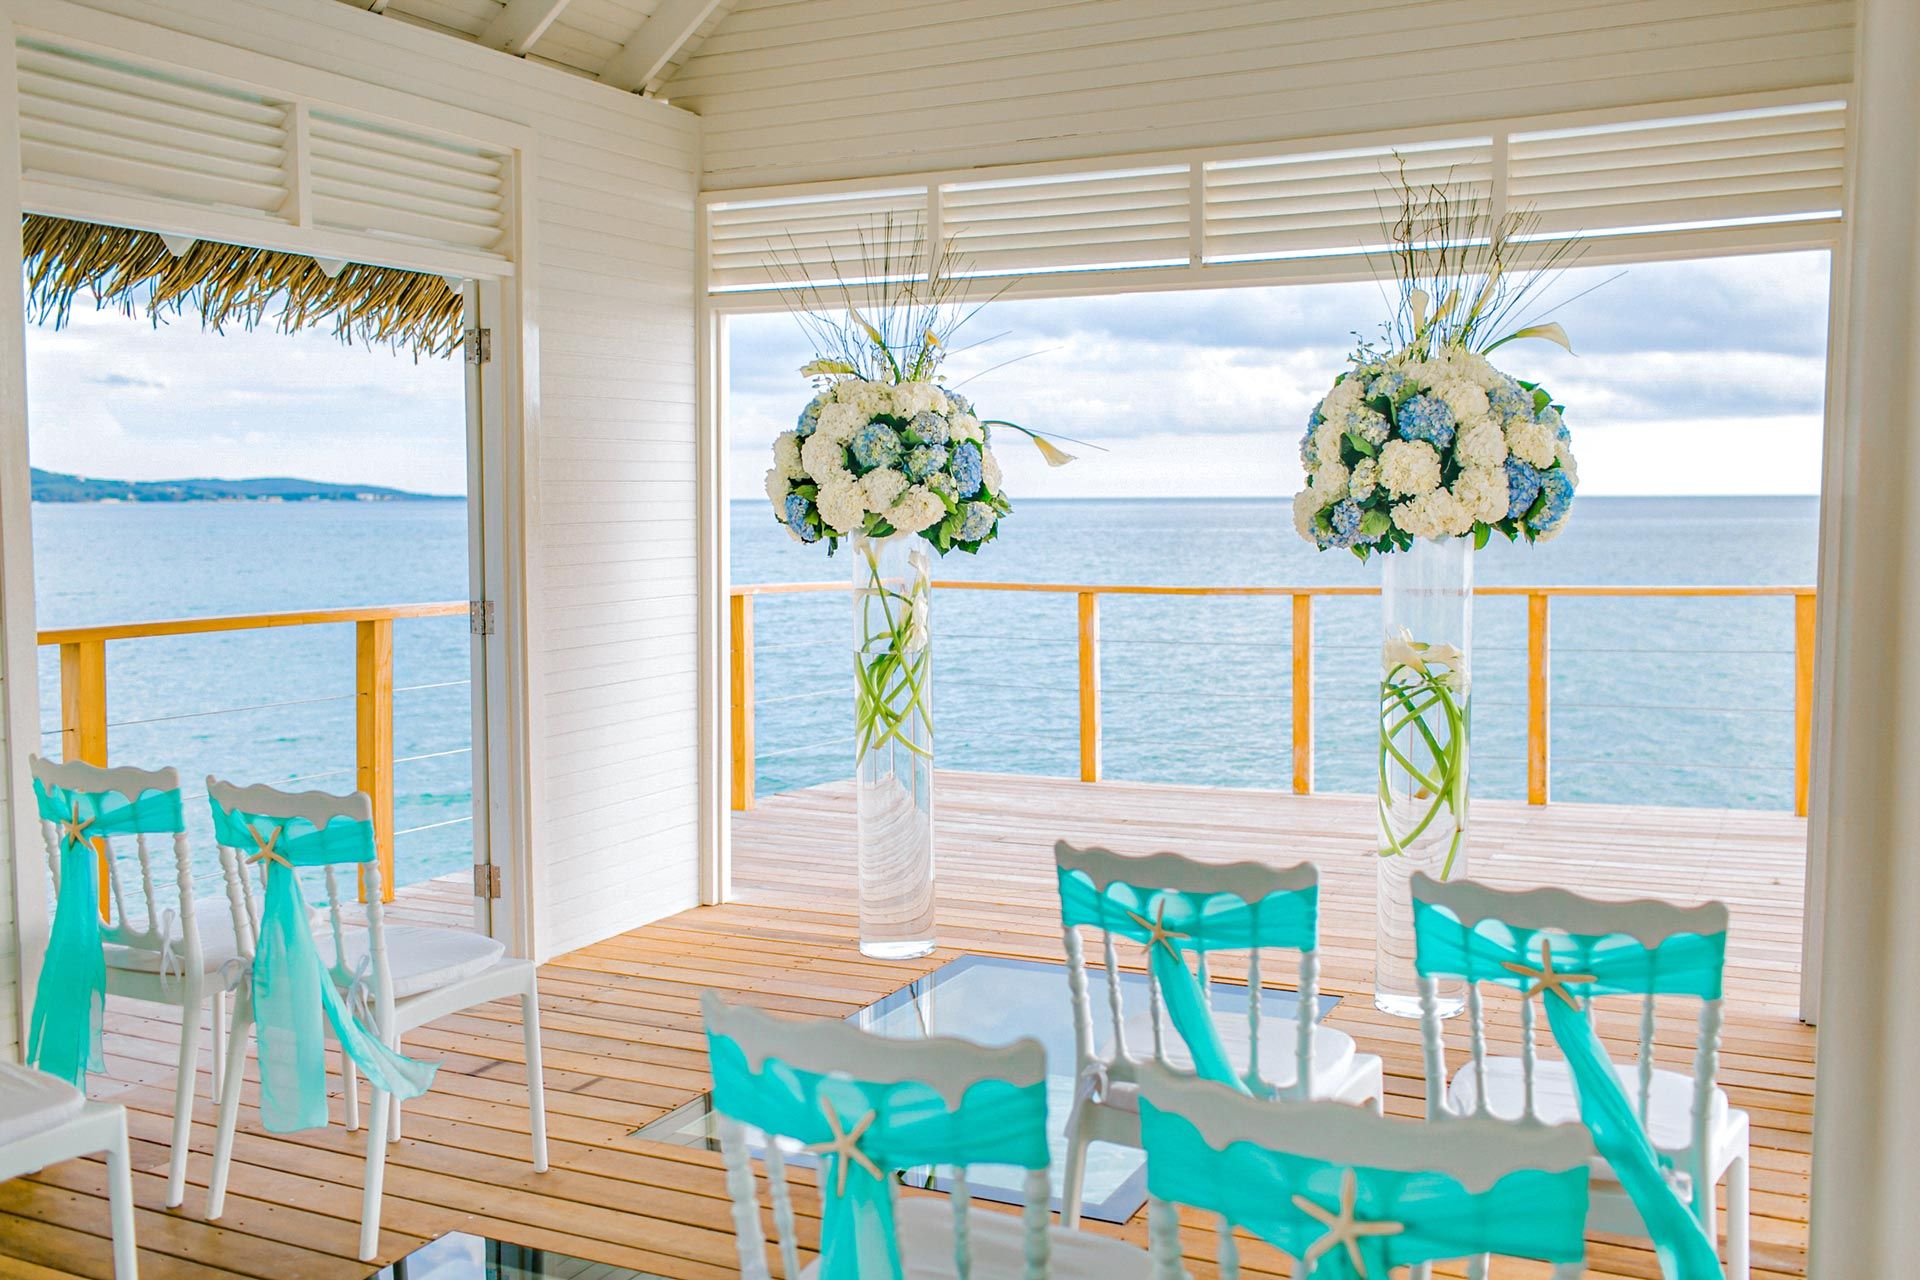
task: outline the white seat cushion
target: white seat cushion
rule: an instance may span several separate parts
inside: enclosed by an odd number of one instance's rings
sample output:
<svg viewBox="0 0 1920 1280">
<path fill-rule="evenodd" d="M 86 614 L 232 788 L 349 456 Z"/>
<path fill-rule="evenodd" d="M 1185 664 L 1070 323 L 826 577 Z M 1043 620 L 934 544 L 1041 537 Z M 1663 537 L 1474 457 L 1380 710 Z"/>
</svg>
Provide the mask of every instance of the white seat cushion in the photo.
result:
<svg viewBox="0 0 1920 1280">
<path fill-rule="evenodd" d="M 399 999 L 442 988 L 489 970 L 505 956 L 504 943 L 471 931 L 420 926 L 391 926 L 384 929 L 389 969 L 393 982 L 393 997 Z M 367 931 L 357 928 L 343 931 L 345 957 L 349 972 L 357 972 L 367 949 Z M 323 945 L 323 955 L 332 958 L 330 935 L 317 931 L 329 939 Z"/>
<path fill-rule="evenodd" d="M 953 1255 L 953 1223 L 951 1202 L 944 1196 L 901 1197 L 896 1219 L 903 1257 L 904 1280 L 951 1280 L 956 1274 Z M 1054 1226 L 1049 1231 L 1050 1275 L 1058 1280 L 1149 1280 L 1149 1257 L 1143 1250 L 1111 1238 Z M 1017 1280 L 1025 1274 L 1025 1228 L 1019 1213 L 990 1210 L 976 1203 L 970 1210 L 971 1274 L 977 1280 Z M 817 1276 L 820 1264 L 817 1259 L 802 1272 L 804 1280 Z"/>
<path fill-rule="evenodd" d="M 202 952 L 204 973 L 215 973 L 228 961 L 239 957 L 229 903 L 226 897 L 195 899 L 193 911 Z M 159 974 L 162 954 L 156 950 L 109 942 L 104 945 L 107 965 L 116 969 Z M 182 928 L 177 916 L 173 919 L 171 932 L 177 950 L 181 949 Z"/>
<path fill-rule="evenodd" d="M 23 1065 L 0 1063 L 0 1147 L 58 1127 L 79 1114 L 85 1103 L 85 1097 L 79 1089 L 56 1077 Z"/>
<path fill-rule="evenodd" d="M 1692 1148 L 1694 1080 L 1691 1075 L 1656 1067 L 1652 1079 L 1648 1127 L 1655 1146 L 1665 1153 L 1680 1153 Z M 1579 1122 L 1579 1105 L 1568 1065 L 1559 1059 L 1538 1061 L 1535 1074 L 1535 1111 L 1547 1123 Z M 1524 1111 L 1524 1078 L 1519 1057 L 1487 1057 L 1488 1109 L 1499 1118 L 1517 1119 Z M 1456 1073 L 1448 1088 L 1448 1101 L 1457 1112 L 1472 1112 L 1478 1096 L 1478 1071 L 1470 1060 Z M 1615 1072 L 1637 1115 L 1639 1107 L 1640 1089 L 1638 1064 L 1615 1064 Z M 1720 1134 L 1729 1125 L 1729 1108 L 1725 1092 L 1716 1087 L 1713 1096 L 1712 1132 Z M 1604 1161 L 1596 1161 L 1596 1168 L 1604 1168 Z"/>
<path fill-rule="evenodd" d="M 1329 1097 L 1342 1092 L 1356 1069 L 1357 1047 L 1351 1036 L 1338 1029 L 1316 1024 L 1313 1036 L 1313 1092 L 1316 1097 Z M 1260 1025 L 1260 1069 L 1262 1077 L 1275 1087 L 1286 1088 L 1297 1082 L 1299 1025 L 1293 1016 L 1263 1018 Z M 1215 1024 L 1230 1061 L 1243 1078 L 1249 1061 L 1250 1032 L 1245 1016 L 1216 1016 Z M 1128 1020 L 1126 1027 L 1127 1053 L 1136 1060 L 1153 1057 L 1152 1014 L 1144 1012 Z M 1185 1042 L 1169 1020 L 1163 1016 L 1163 1051 L 1166 1061 L 1177 1069 L 1192 1071 L 1192 1059 Z"/>
</svg>

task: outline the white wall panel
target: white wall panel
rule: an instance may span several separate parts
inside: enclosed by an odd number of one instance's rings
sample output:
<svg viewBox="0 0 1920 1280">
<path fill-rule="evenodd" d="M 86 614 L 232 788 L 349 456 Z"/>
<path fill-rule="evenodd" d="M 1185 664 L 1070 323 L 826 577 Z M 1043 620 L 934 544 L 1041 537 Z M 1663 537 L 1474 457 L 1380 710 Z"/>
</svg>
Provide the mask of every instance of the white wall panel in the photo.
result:
<svg viewBox="0 0 1920 1280">
<path fill-rule="evenodd" d="M 1150 0 L 741 0 L 665 86 L 669 97 L 705 120 L 705 187 L 716 189 L 1207 147 L 1419 127 L 1842 83 L 1850 79 L 1853 0 L 1199 0 L 1175 5 Z"/>
<path fill-rule="evenodd" d="M 698 891 L 696 642 L 694 393 L 696 120 L 683 111 L 378 15 L 309 0 L 90 0 L 86 6 L 367 84 L 369 96 L 395 89 L 529 130 L 530 250 L 517 265 L 537 346 L 526 357 L 535 374 L 528 405 L 527 557 L 535 945 L 542 956 L 569 949 L 695 904 Z M 448 228 L 470 226 L 494 199 L 489 170 L 456 156 L 435 176 L 436 189 L 395 191 L 398 198 L 326 216 L 429 218 Z M 551 821 L 549 796 L 566 800 L 565 821 Z"/>
</svg>

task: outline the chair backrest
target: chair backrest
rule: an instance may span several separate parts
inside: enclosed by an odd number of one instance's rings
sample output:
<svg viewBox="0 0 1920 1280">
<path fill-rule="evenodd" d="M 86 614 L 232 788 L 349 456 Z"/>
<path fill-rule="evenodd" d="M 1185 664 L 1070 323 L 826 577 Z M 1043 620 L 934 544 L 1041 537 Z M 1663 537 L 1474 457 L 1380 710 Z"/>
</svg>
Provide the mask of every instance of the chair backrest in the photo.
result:
<svg viewBox="0 0 1920 1280">
<path fill-rule="evenodd" d="M 325 914 L 330 942 L 330 968 L 343 987 L 361 992 L 382 1028 L 392 1023 L 392 983 L 387 955 L 382 905 L 383 893 L 370 798 L 364 793 L 286 792 L 264 785 L 238 785 L 207 777 L 215 834 L 228 872 L 227 890 L 239 928 L 236 937 L 242 956 L 251 962 L 261 926 L 269 877 L 277 865 L 299 885 L 302 905 Z M 357 953 L 348 946 L 355 927 L 365 929 L 364 945 Z M 318 882 L 320 897 L 310 897 L 306 887 Z"/>
<path fill-rule="evenodd" d="M 819 1157 L 822 1216 L 820 1280 L 898 1280 L 903 1270 L 893 1215 L 901 1169 L 950 1165 L 954 1260 L 958 1276 L 967 1276 L 972 1259 L 966 1167 L 981 1163 L 1025 1168 L 1025 1277 L 1036 1280 L 1047 1276 L 1050 1199 L 1044 1048 L 1031 1038 L 996 1048 L 952 1038 L 901 1040 L 879 1037 L 837 1020 L 798 1021 L 727 1003 L 710 991 L 703 998 L 717 1115 L 743 1277 L 767 1280 L 768 1256 L 750 1158 L 748 1129 L 756 1130 L 769 1186 L 778 1249 L 786 1277 L 801 1274 L 785 1160 L 796 1146 Z"/>
<path fill-rule="evenodd" d="M 1717 1066 L 1728 911 L 1718 902 L 1689 907 L 1651 900 L 1607 903 L 1553 888 L 1506 892 L 1467 880 L 1440 882 L 1418 873 L 1412 880 L 1417 965 L 1421 973 L 1427 1103 L 1430 1117 L 1447 1116 L 1445 1046 L 1436 998 L 1438 979 L 1466 980 L 1469 1046 L 1477 1081 L 1487 1081 L 1487 1012 L 1480 993 L 1484 983 L 1523 992 L 1519 1008 L 1523 1118 L 1535 1119 L 1538 1063 L 1536 1000 L 1562 999 L 1583 1011 L 1590 1024 L 1596 999 L 1624 997 L 1638 1002 L 1637 1071 L 1627 1092 L 1643 1128 L 1652 1109 L 1658 1000 L 1679 997 L 1699 1002 L 1696 1045 L 1690 1069 L 1693 1079 L 1693 1152 L 1705 1160 Z M 1483 1084 L 1475 1090 L 1477 1114 L 1487 1112 L 1489 1089 Z"/>
<path fill-rule="evenodd" d="M 1294 1095 L 1310 1097 L 1318 990 L 1318 871 L 1310 862 L 1281 868 L 1254 862 L 1203 863 L 1169 851 L 1132 857 L 1097 848 L 1079 849 L 1063 841 L 1054 846 L 1078 1058 L 1082 1065 L 1101 1061 L 1117 1078 L 1127 1078 L 1134 1064 L 1149 1060 L 1167 1066 L 1167 991 L 1151 963 L 1147 973 L 1152 1055 L 1143 1059 L 1129 1043 L 1115 937 L 1152 948 L 1157 933 L 1183 963 L 1192 956 L 1192 974 L 1211 1015 L 1212 954 L 1222 951 L 1246 953 L 1248 1057 L 1244 1084 L 1261 1090 L 1262 953 L 1273 950 L 1298 952 Z M 1088 927 L 1100 935 L 1111 1033 L 1111 1053 L 1099 1053 L 1080 929 Z"/>
<path fill-rule="evenodd" d="M 1175 1280 L 1182 1275 L 1178 1205 L 1215 1215 L 1222 1280 L 1235 1280 L 1241 1267 L 1234 1228 L 1243 1229 L 1303 1263 L 1299 1273 L 1387 1280 L 1390 1269 L 1438 1260 L 1491 1254 L 1553 1263 L 1557 1278 L 1583 1274 L 1592 1140 L 1581 1125 L 1518 1125 L 1477 1117 L 1442 1125 L 1384 1118 L 1367 1109 L 1331 1102 L 1258 1100 L 1150 1063 L 1140 1068 L 1142 1142 L 1147 1155 L 1150 1249 L 1157 1280 Z"/>
<path fill-rule="evenodd" d="M 194 912 L 193 865 L 184 823 L 179 777 L 174 769 L 147 770 L 125 766 L 106 768 L 80 762 L 52 762 L 31 754 L 29 764 L 53 887 L 57 894 L 63 877 L 63 852 L 75 837 L 103 852 L 109 913 L 101 932 L 104 942 L 164 954 L 173 946 L 182 972 L 200 973 L 201 943 Z M 138 910 L 131 910 L 122 864 L 130 841 L 138 878 Z M 168 847 L 173 865 L 156 873 L 153 844 Z M 157 876 L 171 874 L 176 903 L 167 907 Z"/>
</svg>

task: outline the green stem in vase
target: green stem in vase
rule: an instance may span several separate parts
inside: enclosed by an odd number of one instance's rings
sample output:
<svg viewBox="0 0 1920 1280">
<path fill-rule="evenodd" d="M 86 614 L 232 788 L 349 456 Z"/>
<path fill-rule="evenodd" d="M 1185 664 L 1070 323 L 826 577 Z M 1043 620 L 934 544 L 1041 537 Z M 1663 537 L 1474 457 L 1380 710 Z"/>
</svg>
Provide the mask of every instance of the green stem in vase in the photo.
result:
<svg viewBox="0 0 1920 1280">
<path fill-rule="evenodd" d="M 932 729 L 927 687 L 929 668 L 928 655 L 924 647 L 916 652 L 909 647 L 915 610 L 913 596 L 889 589 L 880 572 L 878 550 L 864 546 L 860 552 L 869 568 L 862 617 L 873 604 L 877 604 L 885 625 L 864 635 L 855 659 L 857 704 L 856 713 L 857 759 L 891 743 L 898 743 L 916 755 L 931 760 L 931 750 L 917 742 L 907 730 L 917 712 L 930 736 Z M 902 605 L 897 613 L 891 604 L 894 600 Z"/>
<path fill-rule="evenodd" d="M 1378 805 L 1383 844 L 1380 856 L 1402 856 L 1446 812 L 1453 816 L 1453 831 L 1440 872 L 1440 879 L 1448 878 L 1463 839 L 1466 792 L 1467 719 L 1463 697 L 1456 697 L 1453 672 L 1399 663 L 1389 667 L 1382 682 Z M 1417 820 L 1403 833 L 1395 824 L 1392 768 L 1396 764 L 1416 786 L 1415 798 L 1427 801 Z M 1410 728 L 1418 733 L 1431 757 L 1431 766 L 1423 770 L 1395 740 Z M 1444 719 L 1444 742 L 1427 722 L 1427 714 L 1437 708 Z"/>
</svg>

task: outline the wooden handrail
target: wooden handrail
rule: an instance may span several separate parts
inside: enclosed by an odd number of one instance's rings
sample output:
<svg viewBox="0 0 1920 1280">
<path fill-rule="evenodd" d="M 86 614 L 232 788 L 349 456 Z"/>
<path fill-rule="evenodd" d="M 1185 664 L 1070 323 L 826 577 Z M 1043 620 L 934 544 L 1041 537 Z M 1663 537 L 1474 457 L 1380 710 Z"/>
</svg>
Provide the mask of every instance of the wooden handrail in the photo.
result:
<svg viewBox="0 0 1920 1280">
<path fill-rule="evenodd" d="M 1816 588 L 1802 585 L 1663 585 L 1566 584 L 1476 586 L 1475 596 L 1525 598 L 1527 605 L 1527 798 L 1533 804 L 1547 804 L 1551 792 L 1550 603 L 1553 598 L 1792 598 L 1795 608 L 1794 651 L 1794 804 L 1796 813 L 1806 815 L 1810 776 Z M 1304 795 L 1313 791 L 1313 598 L 1378 595 L 1379 587 L 1351 585 L 1154 585 L 936 580 L 933 587 L 944 590 L 1045 593 L 1076 596 L 1078 617 L 1079 770 L 1082 781 L 1099 781 L 1101 770 L 1099 599 L 1103 596 L 1289 597 L 1292 609 L 1292 748 L 1294 792 Z M 843 581 L 736 585 L 730 589 L 733 609 L 733 671 L 731 709 L 734 808 L 751 808 L 754 802 L 752 604 L 753 597 L 848 591 Z"/>
<path fill-rule="evenodd" d="M 62 758 L 105 766 L 108 762 L 106 644 L 111 641 L 243 631 L 296 626 L 351 624 L 355 627 L 356 787 L 371 796 L 384 899 L 391 900 L 395 891 L 394 860 L 393 624 L 396 620 L 461 615 L 469 610 L 467 602 L 433 602 L 158 620 L 43 630 L 38 635 L 38 645 L 60 648 Z M 106 911 L 107 882 L 102 876 L 102 911 Z"/>
</svg>

